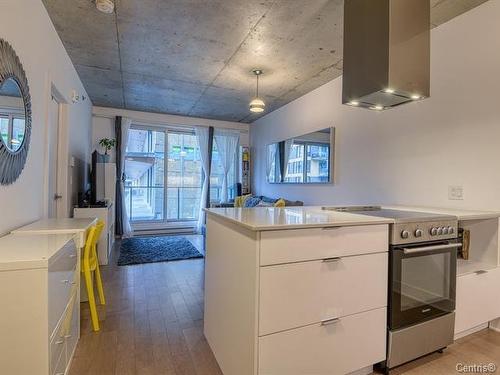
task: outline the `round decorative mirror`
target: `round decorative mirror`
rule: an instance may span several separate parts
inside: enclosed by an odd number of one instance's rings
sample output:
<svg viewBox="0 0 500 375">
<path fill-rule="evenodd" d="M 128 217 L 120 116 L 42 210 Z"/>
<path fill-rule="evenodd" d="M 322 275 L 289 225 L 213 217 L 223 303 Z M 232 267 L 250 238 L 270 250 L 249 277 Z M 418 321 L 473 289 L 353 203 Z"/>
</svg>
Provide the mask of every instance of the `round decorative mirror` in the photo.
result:
<svg viewBox="0 0 500 375">
<path fill-rule="evenodd" d="M 10 184 L 17 180 L 25 165 L 29 147 L 31 131 L 31 102 L 26 75 L 17 55 L 9 43 L 0 38 L 0 184 L 5 185 Z"/>
<path fill-rule="evenodd" d="M 25 126 L 25 118 L 24 103 L 19 86 L 18 85 L 14 78 L 9 78 L 5 80 L 0 88 L 0 134 L 3 142 L 11 152 L 15 152 L 23 145 L 26 127 Z"/>
</svg>

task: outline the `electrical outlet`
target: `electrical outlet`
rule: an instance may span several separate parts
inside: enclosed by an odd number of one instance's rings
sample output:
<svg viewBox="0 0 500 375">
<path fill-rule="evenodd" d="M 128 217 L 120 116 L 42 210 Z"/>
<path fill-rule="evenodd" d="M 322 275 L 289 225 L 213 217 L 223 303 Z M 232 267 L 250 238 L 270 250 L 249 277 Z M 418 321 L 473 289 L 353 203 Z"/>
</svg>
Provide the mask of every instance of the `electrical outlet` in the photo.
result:
<svg viewBox="0 0 500 375">
<path fill-rule="evenodd" d="M 464 195 L 463 186 L 455 185 L 451 185 L 449 186 L 448 187 L 448 199 L 451 200 L 462 200 L 464 199 Z"/>
</svg>

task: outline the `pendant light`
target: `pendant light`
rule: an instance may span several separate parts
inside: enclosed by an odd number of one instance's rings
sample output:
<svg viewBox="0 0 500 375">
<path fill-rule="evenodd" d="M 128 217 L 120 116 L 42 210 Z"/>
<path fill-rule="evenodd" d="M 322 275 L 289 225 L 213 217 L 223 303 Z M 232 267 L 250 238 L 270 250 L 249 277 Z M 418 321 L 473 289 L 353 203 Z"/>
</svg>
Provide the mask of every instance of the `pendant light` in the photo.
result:
<svg viewBox="0 0 500 375">
<path fill-rule="evenodd" d="M 265 102 L 260 98 L 259 97 L 259 76 L 264 72 L 260 69 L 255 69 L 252 71 L 256 76 L 256 94 L 255 98 L 251 100 L 249 104 L 249 108 L 251 112 L 258 113 L 262 113 L 265 109 Z"/>
</svg>

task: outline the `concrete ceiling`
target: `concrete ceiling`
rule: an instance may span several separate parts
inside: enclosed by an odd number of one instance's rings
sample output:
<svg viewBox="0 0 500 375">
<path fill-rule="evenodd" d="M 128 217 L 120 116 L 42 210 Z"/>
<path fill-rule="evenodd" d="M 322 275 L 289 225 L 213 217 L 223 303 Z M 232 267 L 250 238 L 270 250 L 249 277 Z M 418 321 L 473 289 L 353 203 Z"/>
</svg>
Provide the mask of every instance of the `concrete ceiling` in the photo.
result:
<svg viewBox="0 0 500 375">
<path fill-rule="evenodd" d="M 98 12 L 92 0 L 42 0 L 94 104 L 100 106 L 246 122 L 251 122 L 337 77 L 342 73 L 343 0 L 115 0 L 115 13 L 109 15 Z M 473 8 L 487 0 L 431 0 L 431 27 L 439 25 Z M 248 104 L 254 94 L 255 78 L 251 72 L 254 67 L 265 70 L 260 80 L 261 95 L 268 105 L 264 114 L 250 114 Z"/>
</svg>

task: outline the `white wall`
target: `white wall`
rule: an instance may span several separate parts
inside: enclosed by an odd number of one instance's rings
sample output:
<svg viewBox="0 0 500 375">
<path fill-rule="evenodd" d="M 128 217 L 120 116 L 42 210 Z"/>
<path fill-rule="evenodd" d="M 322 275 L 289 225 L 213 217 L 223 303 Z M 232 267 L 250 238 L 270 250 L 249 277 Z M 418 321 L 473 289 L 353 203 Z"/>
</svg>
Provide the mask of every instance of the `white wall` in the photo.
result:
<svg viewBox="0 0 500 375">
<path fill-rule="evenodd" d="M 306 204 L 390 203 L 485 209 L 500 209 L 500 40 L 500 0 L 491 0 L 476 8 L 431 31 L 431 98 L 380 113 L 341 105 L 341 77 L 332 81 L 251 124 L 251 142 L 253 154 L 254 193 L 304 200 Z M 330 126 L 336 126 L 336 181 L 334 185 L 272 185 L 265 182 L 265 147 L 268 143 L 320 129 Z M 448 200 L 448 185 L 462 185 L 464 189 L 464 201 Z"/>
<path fill-rule="evenodd" d="M 97 150 L 102 153 L 103 151 L 98 143 L 101 138 L 115 138 L 114 124 L 115 116 L 121 116 L 131 118 L 134 123 L 161 126 L 166 126 L 166 125 L 183 127 L 204 126 L 212 126 L 216 128 L 224 128 L 240 130 L 240 145 L 249 146 L 249 124 L 243 123 L 206 119 L 193 117 L 154 113 L 101 107 L 94 107 L 92 121 L 92 150 Z M 115 163 L 115 153 L 114 150 L 110 153 L 110 161 Z"/>
<path fill-rule="evenodd" d="M 32 134 L 28 159 L 22 174 L 14 184 L 7 186 L 0 186 L 0 235 L 24 224 L 37 220 L 43 216 L 47 201 L 44 191 L 45 177 L 46 137 L 48 110 L 52 83 L 57 88 L 67 102 L 71 103 L 70 96 L 72 90 L 87 95 L 69 58 L 50 20 L 45 8 L 40 0 L 2 0 L 0 4 L 0 13 L 2 17 L 0 24 L 0 37 L 8 41 L 14 48 L 22 63 L 28 78 L 32 103 Z M 91 102 L 87 100 L 82 103 L 68 104 L 66 113 L 69 155 L 75 156 L 78 168 L 70 169 L 69 173 L 73 176 L 73 186 L 69 186 L 70 191 L 78 191 L 76 184 L 83 184 L 85 177 L 83 163 L 89 158 L 91 123 Z"/>
</svg>

